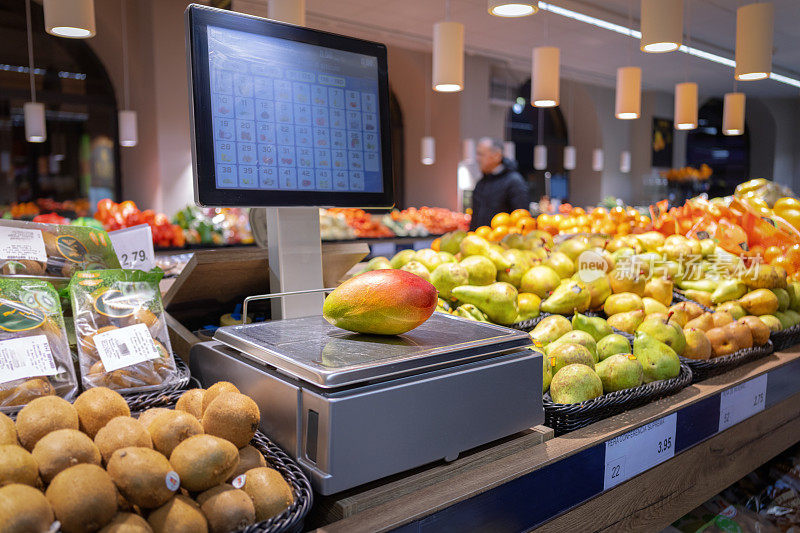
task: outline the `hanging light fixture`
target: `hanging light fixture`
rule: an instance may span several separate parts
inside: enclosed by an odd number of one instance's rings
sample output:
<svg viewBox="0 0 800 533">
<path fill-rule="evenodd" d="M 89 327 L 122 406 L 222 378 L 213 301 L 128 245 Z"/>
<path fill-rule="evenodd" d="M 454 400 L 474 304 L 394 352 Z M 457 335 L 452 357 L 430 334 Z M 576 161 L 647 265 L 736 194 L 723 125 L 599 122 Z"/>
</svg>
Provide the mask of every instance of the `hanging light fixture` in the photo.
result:
<svg viewBox="0 0 800 533">
<path fill-rule="evenodd" d="M 675 88 L 674 115 L 675 129 L 682 130 L 691 130 L 697 128 L 698 112 L 698 83 L 690 82 L 678 83 Z"/>
<path fill-rule="evenodd" d="M 534 148 L 534 168 L 537 170 L 543 170 L 547 168 L 547 147 L 544 145 L 536 145 Z"/>
<path fill-rule="evenodd" d="M 723 118 L 723 134 L 729 136 L 743 135 L 745 126 L 745 106 L 746 98 L 744 93 L 736 92 L 726 93 L 724 97 Z"/>
<path fill-rule="evenodd" d="M 620 171 L 623 173 L 629 173 L 631 170 L 631 153 L 627 150 L 622 150 L 620 157 Z"/>
<path fill-rule="evenodd" d="M 563 165 L 566 170 L 571 170 L 575 169 L 576 165 L 576 148 L 573 146 L 564 146 Z"/>
<path fill-rule="evenodd" d="M 603 170 L 604 164 L 604 154 L 603 149 L 597 148 L 593 150 L 592 157 L 592 167 L 593 171 L 599 172 Z"/>
<path fill-rule="evenodd" d="M 641 0 L 641 34 L 640 47 L 643 52 L 654 53 L 672 52 L 678 49 L 682 43 L 683 27 L 683 0 Z"/>
<path fill-rule="evenodd" d="M 512 161 L 516 160 L 516 144 L 512 141 L 505 141 L 503 144 L 503 153 L 504 157 Z"/>
<path fill-rule="evenodd" d="M 463 161 L 470 162 L 474 162 L 476 158 L 476 143 L 475 139 L 471 138 L 463 139 L 462 146 L 462 157 Z"/>
<path fill-rule="evenodd" d="M 491 15 L 508 18 L 528 16 L 534 14 L 538 11 L 538 1 L 512 0 L 488 0 L 488 11 Z"/>
<path fill-rule="evenodd" d="M 293 24 L 299 26 L 305 26 L 305 0 L 269 0 L 268 5 L 268 17 L 273 20 Z"/>
<path fill-rule="evenodd" d="M 625 120 L 636 119 L 640 118 L 641 106 L 641 69 L 638 67 L 622 67 L 617 69 L 616 87 L 615 114 L 616 118 Z"/>
<path fill-rule="evenodd" d="M 450 0 L 445 0 L 445 21 L 436 23 L 433 32 L 433 89 L 439 92 L 457 92 L 462 90 L 464 86 L 464 27 L 461 23 L 450 21 Z"/>
<path fill-rule="evenodd" d="M 96 32 L 95 23 L 94 0 L 44 0 L 43 6 L 46 32 L 53 35 L 68 38 L 89 38 L 95 36 Z"/>
<path fill-rule="evenodd" d="M 430 136 L 424 136 L 421 141 L 421 160 L 422 164 L 427 165 L 433 165 L 435 162 L 435 139 Z"/>
<path fill-rule="evenodd" d="M 768 78 L 772 70 L 773 34 L 773 27 L 774 11 L 772 2 L 765 2 L 746 5 L 737 8 L 737 15 L 735 59 L 735 79 L 741 81 L 749 81 Z"/>
<path fill-rule="evenodd" d="M 534 107 L 554 107 L 559 105 L 560 74 L 559 59 L 560 52 L 558 47 L 543 46 L 534 48 L 532 55 L 532 85 L 531 102 Z"/>
<path fill-rule="evenodd" d="M 34 75 L 35 70 L 33 58 L 33 53 L 32 30 L 30 0 L 26 0 L 26 11 L 27 39 L 29 66 L 29 74 L 31 101 L 24 103 L 23 108 L 26 141 L 40 143 L 46 141 L 46 130 L 45 109 L 43 104 L 36 102 L 36 89 Z"/>
<path fill-rule="evenodd" d="M 122 32 L 123 85 L 124 97 L 124 109 L 118 112 L 119 144 L 124 147 L 134 147 L 138 142 L 138 133 L 137 116 L 136 111 L 130 110 L 128 57 L 127 48 L 127 22 L 126 9 L 127 5 L 125 0 L 120 0 Z"/>
</svg>

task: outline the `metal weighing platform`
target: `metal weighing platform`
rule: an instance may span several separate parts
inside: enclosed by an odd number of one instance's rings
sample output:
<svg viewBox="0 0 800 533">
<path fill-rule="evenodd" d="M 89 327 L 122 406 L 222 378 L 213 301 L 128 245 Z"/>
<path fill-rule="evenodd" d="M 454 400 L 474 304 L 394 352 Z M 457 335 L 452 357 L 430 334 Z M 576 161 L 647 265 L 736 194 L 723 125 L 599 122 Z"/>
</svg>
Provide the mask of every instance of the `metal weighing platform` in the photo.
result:
<svg viewBox="0 0 800 533">
<path fill-rule="evenodd" d="M 328 495 L 441 459 L 454 460 L 461 452 L 543 423 L 544 417 L 541 397 L 542 355 L 529 349 L 530 336 L 520 331 L 436 313 L 423 325 L 401 336 L 360 335 L 336 328 L 319 316 L 220 328 L 212 341 L 195 344 L 191 351 L 190 369 L 205 387 L 222 380 L 231 381 L 260 405 L 262 430 L 298 461 L 309 475 L 316 491 Z"/>
</svg>

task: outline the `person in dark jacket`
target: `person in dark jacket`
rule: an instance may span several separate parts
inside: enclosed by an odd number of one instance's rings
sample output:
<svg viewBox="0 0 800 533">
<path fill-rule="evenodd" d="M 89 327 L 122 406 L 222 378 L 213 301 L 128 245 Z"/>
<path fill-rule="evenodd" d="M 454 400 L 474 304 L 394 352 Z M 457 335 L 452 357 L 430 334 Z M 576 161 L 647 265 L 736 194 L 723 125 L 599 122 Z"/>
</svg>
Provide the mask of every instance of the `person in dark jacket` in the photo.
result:
<svg viewBox="0 0 800 533">
<path fill-rule="evenodd" d="M 504 212 L 509 213 L 517 209 L 529 209 L 529 193 L 527 184 L 516 168 L 515 162 L 503 157 L 503 143 L 499 140 L 486 137 L 480 140 L 476 149 L 476 158 L 482 173 L 482 177 L 476 185 L 472 195 L 472 215 L 470 229 L 474 230 L 481 226 L 489 226 L 492 219 L 497 213 Z"/>
</svg>

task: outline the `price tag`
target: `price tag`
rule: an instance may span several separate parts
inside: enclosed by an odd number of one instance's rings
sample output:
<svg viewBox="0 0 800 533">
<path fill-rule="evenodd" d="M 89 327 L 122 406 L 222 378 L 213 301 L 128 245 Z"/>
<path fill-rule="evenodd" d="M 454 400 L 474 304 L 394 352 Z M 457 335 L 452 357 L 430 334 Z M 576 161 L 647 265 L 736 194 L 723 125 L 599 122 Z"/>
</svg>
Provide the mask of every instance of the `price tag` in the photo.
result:
<svg viewBox="0 0 800 533">
<path fill-rule="evenodd" d="M 766 393 L 768 374 L 765 373 L 746 382 L 722 392 L 720 398 L 720 406 L 719 431 L 726 429 L 742 421 L 759 412 L 764 410 L 765 406 Z"/>
<path fill-rule="evenodd" d="M 108 233 L 122 268 L 131 269 L 149 270 L 155 267 L 155 257 L 152 238 L 152 234 L 150 226 L 146 224 L 142 224 L 128 228 Z"/>
<path fill-rule="evenodd" d="M 609 489 L 657 465 L 674 456 L 677 412 L 619 436 L 606 442 L 604 481 L 604 490 Z"/>
<path fill-rule="evenodd" d="M 0 341 L 0 383 L 36 376 L 45 376 L 54 375 L 58 373 L 46 335 L 37 335 L 16 338 Z"/>
<path fill-rule="evenodd" d="M 96 334 L 93 339 L 105 370 L 109 372 L 152 359 L 157 359 L 160 355 L 154 343 L 151 335 L 146 325 L 141 323 L 130 326 Z"/>
<path fill-rule="evenodd" d="M 41 230 L 35 229 L 28 229 L 2 226 L 0 229 L 0 258 L 4 259 L 29 260 L 47 262 L 47 257 L 43 236 Z"/>
</svg>

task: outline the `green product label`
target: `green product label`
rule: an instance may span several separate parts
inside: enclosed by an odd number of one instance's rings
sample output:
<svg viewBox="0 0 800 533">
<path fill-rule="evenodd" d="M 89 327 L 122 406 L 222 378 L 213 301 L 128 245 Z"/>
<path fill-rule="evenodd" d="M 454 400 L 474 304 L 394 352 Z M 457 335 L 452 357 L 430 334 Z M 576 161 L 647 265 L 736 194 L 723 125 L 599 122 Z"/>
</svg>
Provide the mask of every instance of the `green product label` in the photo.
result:
<svg viewBox="0 0 800 533">
<path fill-rule="evenodd" d="M 44 321 L 45 317 L 42 312 L 32 309 L 17 301 L 13 301 L 0 298 L 0 329 L 11 332 L 16 332 L 32 330 L 40 326 Z"/>
<path fill-rule="evenodd" d="M 70 235 L 62 235 L 56 238 L 58 252 L 66 259 L 75 263 L 82 263 L 87 253 L 86 247 L 77 239 Z"/>
</svg>

